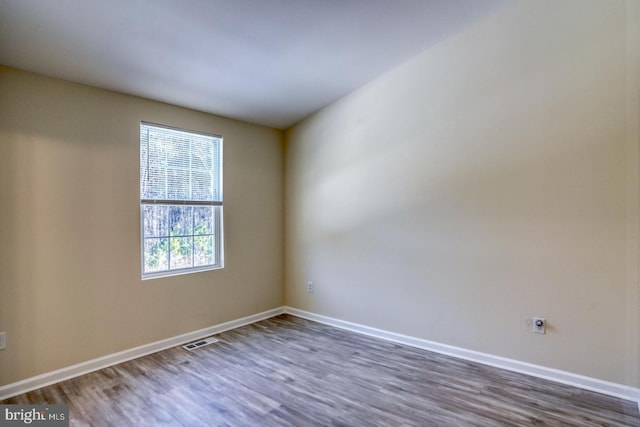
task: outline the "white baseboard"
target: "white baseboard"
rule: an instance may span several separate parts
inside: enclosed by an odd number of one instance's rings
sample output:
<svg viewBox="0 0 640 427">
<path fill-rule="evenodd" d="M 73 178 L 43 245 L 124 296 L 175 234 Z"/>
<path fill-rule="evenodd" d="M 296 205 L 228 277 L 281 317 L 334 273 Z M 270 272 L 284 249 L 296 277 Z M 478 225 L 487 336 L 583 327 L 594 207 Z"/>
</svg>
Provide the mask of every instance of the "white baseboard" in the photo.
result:
<svg viewBox="0 0 640 427">
<path fill-rule="evenodd" d="M 191 332 L 105 356 L 94 359 L 12 383 L 0 387 L 0 400 L 2 400 L 75 377 L 124 362 L 196 340 L 253 323 L 276 316 L 284 312 L 284 307 L 277 308 Z"/>
<path fill-rule="evenodd" d="M 362 334 L 426 350 L 507 370 L 517 372 L 592 391 L 636 402 L 640 411 L 640 389 L 620 384 L 605 381 L 581 375 L 541 366 L 448 345 L 387 331 L 337 319 L 289 307 L 284 307 L 284 312 L 299 317 Z"/>
<path fill-rule="evenodd" d="M 541 366 L 439 343 L 370 327 L 321 315 L 290 307 L 280 307 L 274 309 L 166 339 L 105 356 L 5 385 L 0 387 L 0 401 L 5 399 L 72 378 L 202 338 L 247 325 L 285 313 L 310 320 L 362 334 L 483 364 L 529 375 L 636 402 L 640 411 L 640 389 Z"/>
</svg>

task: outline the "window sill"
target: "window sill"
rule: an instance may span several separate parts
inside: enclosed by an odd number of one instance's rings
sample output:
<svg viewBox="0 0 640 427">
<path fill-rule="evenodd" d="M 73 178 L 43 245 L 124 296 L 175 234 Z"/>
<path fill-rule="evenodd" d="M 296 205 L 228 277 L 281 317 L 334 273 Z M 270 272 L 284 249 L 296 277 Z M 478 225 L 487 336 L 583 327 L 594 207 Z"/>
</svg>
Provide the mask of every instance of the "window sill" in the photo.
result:
<svg viewBox="0 0 640 427">
<path fill-rule="evenodd" d="M 141 278 L 143 280 L 147 280 L 167 277 L 197 273 L 208 271 L 224 269 L 224 265 L 216 265 L 214 266 L 210 266 L 194 268 L 177 269 L 175 270 L 158 272 L 143 274 Z"/>
</svg>

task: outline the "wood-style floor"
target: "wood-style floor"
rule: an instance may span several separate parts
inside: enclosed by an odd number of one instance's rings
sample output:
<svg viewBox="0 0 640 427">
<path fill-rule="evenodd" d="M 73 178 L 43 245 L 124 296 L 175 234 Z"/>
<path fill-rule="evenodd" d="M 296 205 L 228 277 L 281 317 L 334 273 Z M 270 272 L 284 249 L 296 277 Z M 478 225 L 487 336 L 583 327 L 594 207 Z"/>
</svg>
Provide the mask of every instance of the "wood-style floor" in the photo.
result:
<svg viewBox="0 0 640 427">
<path fill-rule="evenodd" d="M 9 399 L 1 403 L 69 404 L 71 426 L 437 426 L 640 426 L 640 417 L 635 403 L 413 348 L 387 342 L 287 315 L 277 317 L 217 335 L 219 342 L 190 352 L 177 347 L 66 381 Z"/>
</svg>

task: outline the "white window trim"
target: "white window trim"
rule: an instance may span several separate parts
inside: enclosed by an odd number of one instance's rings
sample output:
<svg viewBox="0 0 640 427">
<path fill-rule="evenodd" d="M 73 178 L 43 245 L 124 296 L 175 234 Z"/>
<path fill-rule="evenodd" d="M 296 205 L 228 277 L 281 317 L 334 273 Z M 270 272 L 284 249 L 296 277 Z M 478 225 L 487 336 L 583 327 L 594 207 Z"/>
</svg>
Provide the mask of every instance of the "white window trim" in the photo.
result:
<svg viewBox="0 0 640 427">
<path fill-rule="evenodd" d="M 223 205 L 224 196 L 223 185 L 223 144 L 224 140 L 221 135 L 164 125 L 145 121 L 141 121 L 139 126 L 144 125 L 156 127 L 207 136 L 219 139 L 219 150 L 218 157 L 219 161 L 218 170 L 220 201 L 205 202 L 197 201 L 163 200 L 154 200 L 142 199 L 140 191 L 140 182 L 138 185 L 140 208 L 139 212 L 140 218 L 140 263 L 141 279 L 146 280 L 167 277 L 224 269 L 224 236 Z M 146 205 L 154 205 L 152 204 L 165 205 L 169 205 L 208 206 L 219 207 L 216 213 L 214 225 L 215 229 L 214 248 L 216 254 L 218 254 L 216 264 L 204 266 L 179 268 L 162 271 L 145 273 L 144 270 L 144 215 L 143 210 Z"/>
</svg>

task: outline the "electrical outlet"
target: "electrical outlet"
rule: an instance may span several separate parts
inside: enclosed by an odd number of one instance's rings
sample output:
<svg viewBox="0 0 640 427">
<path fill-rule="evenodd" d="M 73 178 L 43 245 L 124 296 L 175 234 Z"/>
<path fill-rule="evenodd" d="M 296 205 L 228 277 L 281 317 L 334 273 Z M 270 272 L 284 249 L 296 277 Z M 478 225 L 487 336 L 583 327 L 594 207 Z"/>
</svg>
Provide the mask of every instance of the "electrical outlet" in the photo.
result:
<svg viewBox="0 0 640 427">
<path fill-rule="evenodd" d="M 0 350 L 2 350 L 6 349 L 6 332 L 0 332 Z"/>
<path fill-rule="evenodd" d="M 308 293 L 312 293 L 314 292 L 314 288 L 313 283 L 312 281 L 308 281 L 307 284 L 307 291 Z"/>
<path fill-rule="evenodd" d="M 541 334 L 545 334 L 546 330 L 546 319 L 544 318 L 538 317 L 534 317 L 533 320 L 533 332 L 536 333 Z"/>
</svg>

